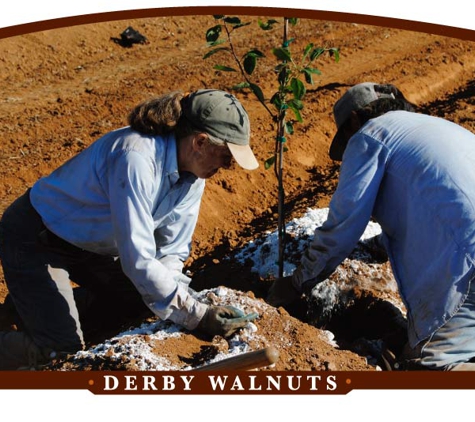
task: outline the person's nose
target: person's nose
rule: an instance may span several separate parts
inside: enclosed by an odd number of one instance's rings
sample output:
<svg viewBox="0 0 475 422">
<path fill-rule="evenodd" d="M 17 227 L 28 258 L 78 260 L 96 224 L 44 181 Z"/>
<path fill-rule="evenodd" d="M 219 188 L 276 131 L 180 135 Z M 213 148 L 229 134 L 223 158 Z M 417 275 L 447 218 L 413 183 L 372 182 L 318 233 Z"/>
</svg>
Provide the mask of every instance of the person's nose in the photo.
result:
<svg viewBox="0 0 475 422">
<path fill-rule="evenodd" d="M 233 166 L 234 162 L 233 158 L 232 156 L 228 156 L 224 158 L 222 167 L 225 169 L 229 169 Z"/>
</svg>

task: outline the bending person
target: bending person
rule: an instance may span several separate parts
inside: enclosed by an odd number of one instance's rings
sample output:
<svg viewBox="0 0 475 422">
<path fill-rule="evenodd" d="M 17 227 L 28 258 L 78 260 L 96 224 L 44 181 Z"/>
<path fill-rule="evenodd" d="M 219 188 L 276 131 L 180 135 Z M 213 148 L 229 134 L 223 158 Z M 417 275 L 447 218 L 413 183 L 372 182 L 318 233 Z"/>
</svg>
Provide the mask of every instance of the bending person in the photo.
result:
<svg viewBox="0 0 475 422">
<path fill-rule="evenodd" d="M 212 177 L 220 168 L 229 169 L 234 158 L 243 168 L 251 170 L 259 166 L 250 148 L 250 125 L 247 113 L 235 97 L 220 90 L 199 90 L 188 95 L 170 93 L 138 105 L 129 115 L 129 126 L 108 133 L 46 177 L 39 180 L 4 212 L 0 225 L 0 250 L 5 279 L 12 300 L 25 327 L 24 331 L 0 332 L 0 369 L 16 369 L 46 363 L 59 353 L 74 353 L 84 347 L 84 338 L 71 281 L 93 293 L 93 301 L 113 306 L 125 315 L 136 315 L 147 309 L 165 320 L 170 320 L 190 330 L 199 329 L 208 334 L 228 336 L 248 323 L 235 308 L 210 306 L 197 301 L 187 287 L 191 280 L 182 273 L 184 262 L 189 254 L 206 179 Z"/>
</svg>

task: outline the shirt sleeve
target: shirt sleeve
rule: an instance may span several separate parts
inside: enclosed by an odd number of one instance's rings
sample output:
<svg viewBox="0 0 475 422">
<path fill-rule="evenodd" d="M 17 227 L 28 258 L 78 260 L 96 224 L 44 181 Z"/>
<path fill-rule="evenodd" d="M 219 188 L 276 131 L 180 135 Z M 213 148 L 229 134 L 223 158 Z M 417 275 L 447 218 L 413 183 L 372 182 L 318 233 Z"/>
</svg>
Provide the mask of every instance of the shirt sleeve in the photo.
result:
<svg viewBox="0 0 475 422">
<path fill-rule="evenodd" d="M 308 290 L 329 276 L 336 268 L 351 252 L 362 235 L 371 217 L 374 205 L 384 173 L 388 152 L 385 146 L 364 134 L 358 133 L 350 139 L 343 157 L 337 189 L 332 197 L 329 207 L 329 214 L 324 224 L 315 230 L 314 236 L 302 257 L 300 265 L 293 274 L 293 284 L 300 291 Z"/>
<path fill-rule="evenodd" d="M 207 306 L 195 300 L 182 285 L 175 280 L 173 272 L 156 258 L 156 245 L 154 235 L 154 224 L 152 216 L 152 209 L 154 186 L 154 167 L 153 162 L 135 151 L 121 151 L 114 153 L 109 164 L 109 192 L 112 223 L 123 270 L 134 284 L 142 296 L 144 301 L 151 310 L 162 319 L 168 319 L 189 329 L 195 329 L 206 311 Z"/>
<path fill-rule="evenodd" d="M 160 260 L 167 268 L 175 273 L 182 273 L 184 262 L 188 257 L 190 253 L 193 234 L 195 230 L 198 218 L 201 200 L 205 184 L 203 180 L 200 179 L 194 183 L 197 185 L 191 192 L 170 214 L 165 221 L 156 228 L 154 233 L 156 245 L 156 258 Z"/>
</svg>

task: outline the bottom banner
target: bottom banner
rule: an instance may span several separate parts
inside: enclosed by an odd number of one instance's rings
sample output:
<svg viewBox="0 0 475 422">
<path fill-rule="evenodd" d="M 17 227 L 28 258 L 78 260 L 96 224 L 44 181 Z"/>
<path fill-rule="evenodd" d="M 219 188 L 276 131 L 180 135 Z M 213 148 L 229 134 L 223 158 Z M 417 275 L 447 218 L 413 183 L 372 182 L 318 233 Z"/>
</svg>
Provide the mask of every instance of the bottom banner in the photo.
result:
<svg viewBox="0 0 475 422">
<path fill-rule="evenodd" d="M 302 395 L 335 394 L 345 395 L 353 390 L 378 389 L 473 389 L 475 385 L 475 378 L 471 372 L 389 372 L 315 372 L 307 371 L 299 372 L 233 371 L 221 372 L 177 371 L 125 372 L 103 371 L 68 372 L 7 372 L 0 372 L 0 389 L 72 389 L 77 390 L 86 389 L 95 394 L 279 394 L 298 394 Z"/>
</svg>

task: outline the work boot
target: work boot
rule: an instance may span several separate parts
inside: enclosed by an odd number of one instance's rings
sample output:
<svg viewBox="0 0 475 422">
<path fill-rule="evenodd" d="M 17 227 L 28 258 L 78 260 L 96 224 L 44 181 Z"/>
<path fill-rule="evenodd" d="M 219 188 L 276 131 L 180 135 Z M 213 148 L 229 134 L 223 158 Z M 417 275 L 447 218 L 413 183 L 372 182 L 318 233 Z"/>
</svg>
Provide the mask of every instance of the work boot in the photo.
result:
<svg viewBox="0 0 475 422">
<path fill-rule="evenodd" d="M 44 350 L 37 346 L 29 336 L 23 332 L 17 331 L 9 331 L 7 332 L 0 332 L 0 370 L 31 370 L 40 369 L 41 365 L 45 365 L 51 361 L 55 356 L 55 352 Z"/>
</svg>

